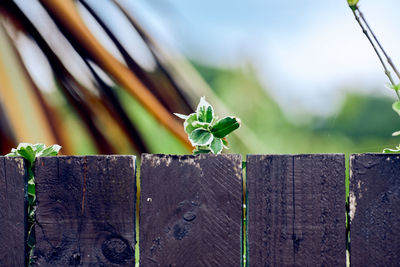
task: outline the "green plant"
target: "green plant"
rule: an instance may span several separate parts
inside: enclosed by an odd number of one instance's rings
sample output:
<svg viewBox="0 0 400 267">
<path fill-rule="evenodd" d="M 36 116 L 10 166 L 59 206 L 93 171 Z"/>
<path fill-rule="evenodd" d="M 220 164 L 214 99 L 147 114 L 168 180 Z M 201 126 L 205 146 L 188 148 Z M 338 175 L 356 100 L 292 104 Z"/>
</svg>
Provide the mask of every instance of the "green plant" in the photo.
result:
<svg viewBox="0 0 400 267">
<path fill-rule="evenodd" d="M 400 78 L 400 73 L 396 67 L 392 60 L 386 52 L 376 36 L 372 30 L 366 19 L 364 15 L 359 8 L 358 4 L 359 0 L 347 0 L 347 2 L 352 11 L 355 18 L 362 30 L 364 34 L 373 48 L 384 70 L 385 75 L 386 75 L 390 82 L 387 86 L 390 89 L 394 90 L 398 98 L 398 101 L 394 102 L 392 106 L 393 110 L 400 116 L 400 83 L 398 82 L 396 83 L 391 73 L 384 60 L 385 57 L 387 63 L 396 75 L 399 80 Z M 400 153 L 400 144 L 393 149 L 388 148 L 384 148 L 383 153 Z M 396 136 L 400 135 L 400 131 L 396 131 L 391 135 Z M 382 57 L 381 52 L 383 55 Z"/>
<path fill-rule="evenodd" d="M 230 116 L 220 119 L 216 116 L 215 116 L 213 107 L 205 100 L 205 97 L 201 97 L 200 101 L 197 107 L 196 112 L 186 115 L 175 113 L 174 114 L 180 118 L 185 120 L 184 123 L 184 129 L 188 136 L 189 140 L 194 147 L 193 154 L 211 153 L 216 154 L 221 153 L 223 148 L 227 148 L 228 142 L 227 144 L 226 136 L 240 127 L 240 119 L 232 116 Z"/>
<path fill-rule="evenodd" d="M 13 148 L 10 153 L 5 156 L 12 157 L 23 157 L 27 161 L 28 165 L 28 181 L 27 188 L 28 210 L 27 209 L 28 217 L 28 231 L 27 240 L 29 260 L 29 266 L 31 266 L 33 253 L 35 242 L 34 228 L 35 222 L 36 200 L 35 182 L 34 173 L 34 164 L 37 157 L 53 156 L 57 155 L 62 146 L 54 145 L 47 147 L 43 144 L 20 143 L 17 148 Z"/>
</svg>

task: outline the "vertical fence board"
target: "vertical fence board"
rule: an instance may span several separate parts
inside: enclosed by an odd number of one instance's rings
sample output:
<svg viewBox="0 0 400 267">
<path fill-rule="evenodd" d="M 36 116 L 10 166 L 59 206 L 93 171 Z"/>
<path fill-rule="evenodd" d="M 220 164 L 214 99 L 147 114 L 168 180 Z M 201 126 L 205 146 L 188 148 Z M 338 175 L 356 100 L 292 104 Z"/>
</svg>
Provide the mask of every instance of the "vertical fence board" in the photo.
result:
<svg viewBox="0 0 400 267">
<path fill-rule="evenodd" d="M 25 226 L 27 222 L 25 212 L 26 212 L 27 206 L 25 199 L 25 182 L 27 182 L 27 167 L 22 158 L 0 157 L 0 266 L 10 267 L 15 266 L 25 266 L 26 240 L 26 233 Z"/>
<path fill-rule="evenodd" d="M 36 187 L 38 207 L 36 216 L 37 220 L 37 225 L 35 230 L 37 242 L 35 252 L 37 266 L 133 266 L 135 262 L 134 252 L 135 238 L 135 202 L 136 198 L 135 181 L 135 156 L 86 156 L 84 157 L 59 157 L 39 158 L 36 163 Z"/>
<path fill-rule="evenodd" d="M 154 155 L 143 154 L 142 158 L 141 173 L 141 190 L 139 224 L 140 229 L 139 233 L 140 261 L 141 266 L 240 266 L 241 260 L 242 187 L 241 164 L 241 155 L 206 155 L 188 156 Z"/>
<path fill-rule="evenodd" d="M 351 249 L 350 253 L 352 266 L 398 266 L 400 262 L 400 155 L 390 154 L 361 154 L 361 155 L 351 155 L 350 199 L 351 237 Z"/>
<path fill-rule="evenodd" d="M 345 266 L 345 170 L 344 155 L 248 155 L 247 160 L 248 226 L 249 266 Z"/>
</svg>

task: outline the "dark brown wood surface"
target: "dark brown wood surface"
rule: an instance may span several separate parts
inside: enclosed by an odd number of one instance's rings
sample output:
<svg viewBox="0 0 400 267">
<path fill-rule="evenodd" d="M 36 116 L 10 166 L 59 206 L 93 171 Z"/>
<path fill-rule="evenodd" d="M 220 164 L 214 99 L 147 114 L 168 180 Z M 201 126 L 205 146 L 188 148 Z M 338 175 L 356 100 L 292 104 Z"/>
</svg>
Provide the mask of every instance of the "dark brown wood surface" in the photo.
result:
<svg viewBox="0 0 400 267">
<path fill-rule="evenodd" d="M 251 155 L 247 155 L 247 190 L 248 226 L 249 266 L 345 266 L 346 259 L 345 246 L 345 166 L 344 155 L 329 154 L 325 155 Z"/>
<path fill-rule="evenodd" d="M 25 200 L 25 185 L 28 177 L 26 164 L 22 158 L 4 157 L 0 157 L 0 266 L 8 267 L 21 266 L 25 266 L 26 240 L 26 214 L 27 204 Z"/>
<path fill-rule="evenodd" d="M 36 164 L 37 219 L 36 234 L 37 242 L 35 252 L 37 266 L 134 266 L 135 262 L 134 250 L 135 240 L 135 204 L 136 200 L 135 163 L 135 156 L 84 156 L 82 157 L 58 157 L 38 158 Z"/>
<path fill-rule="evenodd" d="M 351 237 L 351 266 L 400 266 L 400 156 L 395 154 L 361 154 L 361 155 L 351 155 L 350 199 Z"/>
<path fill-rule="evenodd" d="M 142 158 L 141 171 L 141 190 L 139 224 L 139 230 L 140 262 L 141 266 L 191 266 L 240 266 L 241 262 L 242 183 L 241 155 L 216 155 L 178 156 L 168 155 L 155 155 L 143 154 Z"/>
</svg>

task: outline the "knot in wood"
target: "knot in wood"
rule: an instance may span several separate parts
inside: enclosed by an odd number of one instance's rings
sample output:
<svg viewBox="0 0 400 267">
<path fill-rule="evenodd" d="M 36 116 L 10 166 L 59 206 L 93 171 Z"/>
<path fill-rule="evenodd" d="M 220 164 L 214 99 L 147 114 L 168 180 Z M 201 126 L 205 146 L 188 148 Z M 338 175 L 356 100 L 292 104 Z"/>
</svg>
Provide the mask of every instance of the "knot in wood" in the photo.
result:
<svg viewBox="0 0 400 267">
<path fill-rule="evenodd" d="M 130 245 L 128 241 L 120 236 L 108 236 L 102 245 L 102 252 L 105 258 L 111 262 L 112 263 L 117 264 L 121 264 L 125 263 L 130 260 L 134 257 L 134 252 Z"/>
<path fill-rule="evenodd" d="M 178 223 L 174 225 L 173 230 L 173 235 L 176 240 L 181 240 L 188 234 L 189 228 L 187 224 L 188 223 Z"/>
</svg>

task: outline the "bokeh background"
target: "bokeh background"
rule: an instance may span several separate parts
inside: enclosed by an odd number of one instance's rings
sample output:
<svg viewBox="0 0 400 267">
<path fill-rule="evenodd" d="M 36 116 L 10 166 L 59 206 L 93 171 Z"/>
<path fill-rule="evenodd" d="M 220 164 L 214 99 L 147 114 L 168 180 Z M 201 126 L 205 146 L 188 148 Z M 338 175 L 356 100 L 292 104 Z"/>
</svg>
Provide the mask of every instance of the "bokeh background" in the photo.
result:
<svg viewBox="0 0 400 267">
<path fill-rule="evenodd" d="M 400 128 L 400 118 L 390 109 L 396 94 L 385 87 L 386 79 L 378 60 L 358 26 L 345 0 L 335 1 L 296 0 L 278 1 L 267 0 L 229 1 L 135 0 L 9 0 L 0 2 L 0 153 L 4 154 L 21 142 L 61 144 L 63 154 L 89 154 L 192 153 L 182 127 L 182 121 L 172 115 L 173 111 L 188 114 L 195 108 L 201 96 L 205 96 L 219 115 L 235 115 L 241 118 L 243 125 L 236 133 L 228 137 L 231 153 L 348 153 L 381 152 L 383 148 L 399 145 L 400 139 L 390 134 Z M 360 7 L 384 46 L 396 64 L 400 64 L 399 0 L 360 0 Z"/>
</svg>

